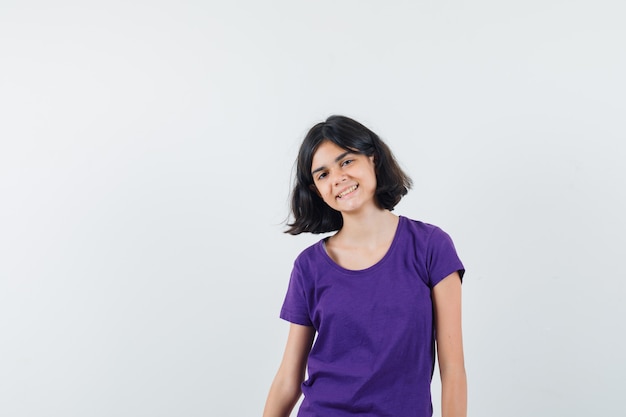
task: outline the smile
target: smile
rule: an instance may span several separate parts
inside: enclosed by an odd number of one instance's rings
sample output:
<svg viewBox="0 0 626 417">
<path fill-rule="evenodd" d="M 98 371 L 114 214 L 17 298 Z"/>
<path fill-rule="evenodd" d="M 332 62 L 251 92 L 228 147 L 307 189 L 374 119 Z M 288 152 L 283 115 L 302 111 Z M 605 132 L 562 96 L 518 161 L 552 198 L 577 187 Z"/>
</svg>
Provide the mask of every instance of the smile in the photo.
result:
<svg viewBox="0 0 626 417">
<path fill-rule="evenodd" d="M 356 185 L 354 185 L 346 189 L 339 194 L 335 197 L 339 199 L 350 193 L 354 191 L 358 188 L 358 184 Z"/>
</svg>

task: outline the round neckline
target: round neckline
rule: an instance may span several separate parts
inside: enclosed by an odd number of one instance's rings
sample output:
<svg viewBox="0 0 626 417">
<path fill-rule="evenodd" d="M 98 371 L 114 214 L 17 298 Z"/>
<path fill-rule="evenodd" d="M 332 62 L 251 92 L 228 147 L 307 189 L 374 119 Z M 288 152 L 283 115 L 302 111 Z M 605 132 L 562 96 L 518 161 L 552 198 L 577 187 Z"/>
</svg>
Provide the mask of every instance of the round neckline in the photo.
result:
<svg viewBox="0 0 626 417">
<path fill-rule="evenodd" d="M 352 270 L 354 269 L 348 269 L 340 265 L 331 258 L 326 249 L 326 241 L 328 237 L 321 239 L 318 243 L 318 248 L 321 252 L 324 259 L 335 269 L 343 273 L 351 275 L 358 275 L 365 274 L 380 267 L 390 257 L 396 246 L 399 239 L 400 232 L 405 221 L 405 216 L 398 215 L 399 220 L 391 244 L 382 258 L 372 265 L 364 269 Z"/>
</svg>

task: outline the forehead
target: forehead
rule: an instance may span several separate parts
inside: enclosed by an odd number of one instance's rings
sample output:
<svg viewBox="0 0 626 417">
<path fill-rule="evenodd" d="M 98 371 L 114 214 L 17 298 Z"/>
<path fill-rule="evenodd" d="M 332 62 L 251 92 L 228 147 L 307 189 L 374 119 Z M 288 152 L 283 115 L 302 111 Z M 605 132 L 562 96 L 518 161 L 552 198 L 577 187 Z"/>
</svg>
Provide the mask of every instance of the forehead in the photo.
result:
<svg viewBox="0 0 626 417">
<path fill-rule="evenodd" d="M 328 140 L 326 140 L 321 143 L 313 154 L 312 161 L 312 165 L 313 169 L 320 166 L 326 166 L 334 162 L 335 162 L 336 158 L 343 154 L 347 152 L 355 152 L 350 150 L 343 148 L 332 142 Z"/>
</svg>

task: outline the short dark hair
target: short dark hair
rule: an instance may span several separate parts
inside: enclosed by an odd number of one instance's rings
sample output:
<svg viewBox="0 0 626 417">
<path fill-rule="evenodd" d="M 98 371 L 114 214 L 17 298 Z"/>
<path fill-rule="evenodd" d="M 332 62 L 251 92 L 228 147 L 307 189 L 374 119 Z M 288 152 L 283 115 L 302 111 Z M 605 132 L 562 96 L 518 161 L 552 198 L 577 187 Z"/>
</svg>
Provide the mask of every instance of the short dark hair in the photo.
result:
<svg viewBox="0 0 626 417">
<path fill-rule="evenodd" d="M 372 131 L 360 123 L 345 116 L 333 115 L 324 122 L 319 123 L 312 127 L 304 139 L 299 151 L 296 163 L 296 173 L 295 182 L 291 198 L 291 210 L 293 217 L 293 222 L 289 224 L 286 233 L 296 235 L 305 232 L 317 234 L 339 230 L 343 224 L 342 214 L 328 206 L 316 192 L 311 171 L 313 155 L 323 141 L 329 141 L 344 149 L 368 156 L 374 156 L 375 171 L 377 184 L 375 195 L 375 201 L 381 208 L 392 210 L 412 186 L 412 182 L 408 175 L 403 172 L 388 146 Z"/>
</svg>

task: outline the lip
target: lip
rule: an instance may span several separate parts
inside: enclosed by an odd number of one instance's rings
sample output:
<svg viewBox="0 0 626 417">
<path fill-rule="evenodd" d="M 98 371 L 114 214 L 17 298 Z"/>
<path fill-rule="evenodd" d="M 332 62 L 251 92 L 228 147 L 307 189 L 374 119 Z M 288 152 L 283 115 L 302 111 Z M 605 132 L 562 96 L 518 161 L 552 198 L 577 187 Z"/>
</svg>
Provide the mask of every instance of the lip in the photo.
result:
<svg viewBox="0 0 626 417">
<path fill-rule="evenodd" d="M 337 199 L 341 199 L 351 194 L 358 189 L 359 185 L 360 184 L 355 184 L 348 187 L 343 188 L 336 196 L 335 198 Z"/>
</svg>

